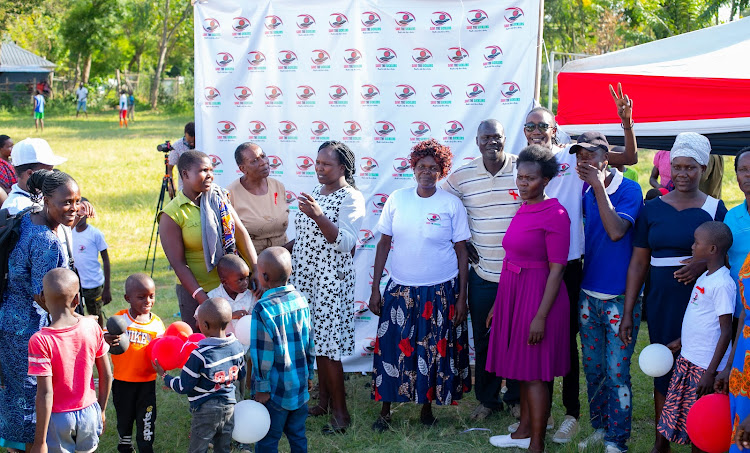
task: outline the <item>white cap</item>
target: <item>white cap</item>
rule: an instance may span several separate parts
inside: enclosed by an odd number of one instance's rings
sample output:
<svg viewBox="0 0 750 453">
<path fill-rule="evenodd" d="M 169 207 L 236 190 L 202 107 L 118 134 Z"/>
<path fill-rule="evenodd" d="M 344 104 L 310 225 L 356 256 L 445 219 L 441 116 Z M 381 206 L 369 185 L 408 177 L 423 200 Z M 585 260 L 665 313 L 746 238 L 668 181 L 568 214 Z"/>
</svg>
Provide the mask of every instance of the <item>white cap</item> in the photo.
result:
<svg viewBox="0 0 750 453">
<path fill-rule="evenodd" d="M 14 145 L 11 154 L 11 159 L 14 166 L 18 166 L 37 163 L 54 166 L 59 165 L 67 161 L 67 159 L 54 154 L 50 146 L 46 140 L 39 138 L 27 138 Z"/>
<path fill-rule="evenodd" d="M 691 157 L 700 165 L 706 166 L 708 163 L 711 147 L 709 139 L 703 135 L 693 132 L 684 132 L 677 135 L 670 153 L 670 162 L 677 157 Z"/>
</svg>

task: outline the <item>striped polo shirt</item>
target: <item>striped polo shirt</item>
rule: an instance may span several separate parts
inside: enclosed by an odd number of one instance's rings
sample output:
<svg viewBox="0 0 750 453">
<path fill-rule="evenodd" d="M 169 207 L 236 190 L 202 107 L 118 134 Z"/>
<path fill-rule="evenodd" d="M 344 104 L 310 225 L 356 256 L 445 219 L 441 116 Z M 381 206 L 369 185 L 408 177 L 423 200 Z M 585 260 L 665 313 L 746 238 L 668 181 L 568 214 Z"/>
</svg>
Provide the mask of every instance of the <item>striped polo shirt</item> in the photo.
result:
<svg viewBox="0 0 750 453">
<path fill-rule="evenodd" d="M 454 171 L 443 184 L 443 189 L 457 196 L 463 203 L 467 211 L 472 239 L 471 240 L 479 255 L 479 262 L 472 265 L 479 276 L 485 280 L 497 283 L 500 277 L 505 252 L 502 246 L 502 241 L 511 221 L 522 201 L 518 192 L 514 174 L 517 156 L 505 151 L 503 167 L 494 176 L 487 171 L 481 156 Z"/>
</svg>

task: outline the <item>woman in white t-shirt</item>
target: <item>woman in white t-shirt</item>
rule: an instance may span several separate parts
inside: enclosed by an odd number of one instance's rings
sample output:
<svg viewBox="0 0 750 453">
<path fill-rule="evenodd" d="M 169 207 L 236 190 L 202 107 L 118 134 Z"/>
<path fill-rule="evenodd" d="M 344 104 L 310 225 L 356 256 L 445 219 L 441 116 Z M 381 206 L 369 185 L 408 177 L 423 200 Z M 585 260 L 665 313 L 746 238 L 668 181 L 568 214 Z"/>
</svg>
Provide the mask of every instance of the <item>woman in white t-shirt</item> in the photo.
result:
<svg viewBox="0 0 750 453">
<path fill-rule="evenodd" d="M 470 389 L 467 311 L 468 257 L 465 243 L 470 237 L 467 215 L 461 201 L 453 195 L 437 187 L 438 181 L 447 175 L 451 167 L 452 153 L 448 147 L 431 138 L 414 146 L 409 158 L 418 186 L 394 191 L 386 202 L 377 228 L 382 234 L 376 250 L 371 296 L 369 306 L 373 313 L 380 316 L 374 350 L 373 399 L 383 402 L 380 415 L 372 427 L 381 432 L 389 429 L 391 420 L 390 407 L 392 402 L 414 402 L 422 405 L 421 423 L 430 426 L 436 422 L 431 409 L 432 400 L 441 405 L 449 405 Z M 380 281 L 390 254 L 390 279 L 381 298 Z"/>
</svg>

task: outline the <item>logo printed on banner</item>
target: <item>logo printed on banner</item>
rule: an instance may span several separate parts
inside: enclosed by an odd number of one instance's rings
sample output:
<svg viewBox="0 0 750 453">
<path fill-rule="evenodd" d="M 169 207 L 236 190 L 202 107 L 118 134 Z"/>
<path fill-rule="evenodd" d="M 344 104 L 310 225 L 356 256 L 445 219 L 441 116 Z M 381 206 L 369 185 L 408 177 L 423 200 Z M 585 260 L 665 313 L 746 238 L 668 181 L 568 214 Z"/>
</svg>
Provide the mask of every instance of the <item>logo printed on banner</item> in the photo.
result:
<svg viewBox="0 0 750 453">
<path fill-rule="evenodd" d="M 377 341 L 377 339 L 373 337 L 367 337 L 363 339 L 363 345 L 362 345 L 364 352 L 360 353 L 361 357 L 368 357 L 372 355 L 375 350 L 375 346 Z"/>
<path fill-rule="evenodd" d="M 216 56 L 216 73 L 230 73 L 234 71 L 234 57 L 228 52 L 218 52 Z"/>
<path fill-rule="evenodd" d="M 375 250 L 375 244 L 372 242 L 375 236 L 371 230 L 364 229 L 360 229 L 357 242 L 357 249 Z"/>
<path fill-rule="evenodd" d="M 349 30 L 347 26 L 348 22 L 348 18 L 344 14 L 340 13 L 334 13 L 329 16 L 329 25 L 332 27 L 328 30 L 331 35 L 335 35 L 346 34 Z"/>
<path fill-rule="evenodd" d="M 265 88 L 265 95 L 266 99 L 267 99 L 265 103 L 266 107 L 283 107 L 283 92 L 278 86 L 270 85 Z"/>
<path fill-rule="evenodd" d="M 361 14 L 361 22 L 364 28 L 361 28 L 361 32 L 366 34 L 369 33 L 379 33 L 382 29 L 377 25 L 382 21 L 378 13 L 371 11 L 366 11 Z"/>
<path fill-rule="evenodd" d="M 441 218 L 439 214 L 435 213 L 428 213 L 427 216 L 427 220 L 426 224 L 429 225 L 437 226 L 441 226 L 440 222 Z"/>
<path fill-rule="evenodd" d="M 360 169 L 362 170 L 359 176 L 365 179 L 376 179 L 380 174 L 376 171 L 379 167 L 377 162 L 374 158 L 370 157 L 362 157 L 360 160 Z"/>
<path fill-rule="evenodd" d="M 283 35 L 283 21 L 278 16 L 270 15 L 265 17 L 264 21 L 264 25 L 266 29 L 265 34 L 267 36 L 279 36 Z"/>
<path fill-rule="evenodd" d="M 235 38 L 243 38 L 250 37 L 252 33 L 250 27 L 251 27 L 251 23 L 247 18 L 240 16 L 233 18 L 232 23 L 232 29 L 233 31 L 232 36 Z"/>
<path fill-rule="evenodd" d="M 301 14 L 297 16 L 297 20 L 296 24 L 298 29 L 296 31 L 297 35 L 304 36 L 310 36 L 314 35 L 317 31 L 312 27 L 316 24 L 314 17 L 308 14 Z"/>
<path fill-rule="evenodd" d="M 389 48 L 377 48 L 376 59 L 378 62 L 376 65 L 376 69 L 381 70 L 395 70 L 397 67 L 397 63 L 394 61 L 398 58 L 396 52 Z"/>
<path fill-rule="evenodd" d="M 297 141 L 298 137 L 296 134 L 297 130 L 296 125 L 292 121 L 288 121 L 284 120 L 279 122 L 279 135 L 278 139 L 283 142 L 293 142 Z"/>
<path fill-rule="evenodd" d="M 393 166 L 394 172 L 391 177 L 395 180 L 412 180 L 414 176 L 413 171 L 411 167 L 409 159 L 405 157 L 398 157 L 393 160 Z"/>
<path fill-rule="evenodd" d="M 484 68 L 493 67 L 501 67 L 503 63 L 502 57 L 503 53 L 502 49 L 499 46 L 491 45 L 485 47 L 485 51 L 483 55 L 485 60 L 483 64 Z"/>
<path fill-rule="evenodd" d="M 399 33 L 414 33 L 416 28 L 415 25 L 416 19 L 414 15 L 410 12 L 405 11 L 401 11 L 396 13 L 395 21 L 396 23 L 396 31 Z"/>
<path fill-rule="evenodd" d="M 354 301 L 354 311 L 355 321 L 360 318 L 369 311 L 369 307 L 367 303 L 363 301 Z M 368 337 L 364 343 L 368 344 L 372 343 L 374 350 L 374 338 Z M 369 319 L 369 315 L 368 317 L 363 319 Z"/>
<path fill-rule="evenodd" d="M 311 86 L 305 85 L 297 86 L 297 90 L 296 95 L 299 100 L 295 102 L 298 107 L 312 107 L 316 105 L 316 101 L 314 99 L 316 95 L 315 90 Z"/>
<path fill-rule="evenodd" d="M 334 107 L 344 107 L 348 105 L 348 99 L 347 101 L 348 92 L 344 86 L 340 85 L 331 85 L 329 91 L 329 96 L 331 99 L 329 102 L 329 106 Z"/>
<path fill-rule="evenodd" d="M 483 86 L 479 83 L 473 83 L 468 85 L 467 84 L 466 93 L 465 105 L 483 105 L 485 102 L 485 91 Z"/>
<path fill-rule="evenodd" d="M 395 143 L 395 139 L 392 135 L 395 131 L 393 124 L 387 121 L 378 121 L 375 125 L 375 130 L 376 136 L 374 136 L 374 140 L 376 144 L 389 143 Z"/>
<path fill-rule="evenodd" d="M 452 70 L 457 69 L 468 69 L 469 65 L 468 61 L 469 55 L 468 51 L 461 47 L 452 47 L 448 49 L 447 54 L 449 61 L 448 68 Z"/>
<path fill-rule="evenodd" d="M 281 158 L 275 155 L 268 156 L 270 171 L 270 175 L 275 176 L 281 176 L 284 174 L 283 169 L 283 162 Z"/>
<path fill-rule="evenodd" d="M 511 8 L 506 8 L 504 16 L 506 22 L 504 25 L 505 29 L 519 29 L 523 28 L 525 24 L 523 19 L 524 13 L 522 9 L 518 7 L 509 7 Z"/>
<path fill-rule="evenodd" d="M 204 106 L 212 108 L 221 106 L 221 101 L 219 100 L 221 96 L 220 92 L 217 88 L 210 86 L 204 87 L 204 97 L 205 99 Z"/>
<path fill-rule="evenodd" d="M 232 133 L 236 130 L 236 126 L 230 121 L 226 120 L 222 120 L 217 122 L 217 130 L 219 134 L 217 137 L 218 140 L 222 142 L 233 141 L 238 137 Z"/>
<path fill-rule="evenodd" d="M 311 61 L 315 64 L 310 67 L 314 71 L 326 71 L 330 70 L 330 56 L 326 50 L 320 49 L 316 49 L 312 51 Z"/>
<path fill-rule="evenodd" d="M 314 165 L 315 167 L 315 161 L 308 156 L 301 155 L 296 158 L 296 165 L 298 170 L 296 173 L 297 176 L 304 177 L 311 177 L 315 176 Z"/>
<path fill-rule="evenodd" d="M 468 12 L 467 18 L 467 22 L 470 24 L 466 26 L 467 31 L 474 32 L 489 31 L 488 16 L 485 11 L 479 9 L 475 9 Z"/>
<path fill-rule="evenodd" d="M 419 70 L 432 70 L 433 66 L 432 61 L 433 54 L 426 48 L 419 47 L 412 50 L 412 59 L 416 62 L 412 65 L 412 69 Z"/>
<path fill-rule="evenodd" d="M 356 49 L 352 48 L 345 50 L 344 59 L 346 63 L 343 68 L 348 71 L 361 70 L 363 65 L 361 64 L 360 60 L 362 60 L 362 55 L 360 51 Z"/>
<path fill-rule="evenodd" d="M 283 50 L 278 53 L 278 60 L 280 64 L 278 68 L 280 72 L 291 72 L 296 71 L 299 67 L 294 63 L 297 62 L 297 56 L 293 51 L 289 50 Z"/>
<path fill-rule="evenodd" d="M 344 142 L 350 142 L 361 141 L 361 136 L 360 134 L 361 130 L 361 126 L 357 121 L 351 120 L 344 122 L 344 127 L 343 131 L 345 135 L 342 138 Z"/>
<path fill-rule="evenodd" d="M 223 169 L 217 167 L 222 166 L 223 162 L 219 156 L 210 153 L 209 157 L 211 160 L 213 168 L 213 171 L 215 175 L 222 175 L 223 173 Z"/>
<path fill-rule="evenodd" d="M 204 31 L 202 36 L 207 39 L 217 39 L 221 37 L 221 33 L 217 31 L 220 29 L 220 24 L 218 20 L 214 18 L 207 18 L 203 20 L 202 27 Z"/>
<path fill-rule="evenodd" d="M 266 133 L 267 129 L 264 123 L 260 121 L 249 121 L 249 128 L 250 134 L 249 139 L 258 142 L 264 142 L 268 139 Z"/>
<path fill-rule="evenodd" d="M 361 85 L 361 93 L 362 100 L 360 101 L 361 105 L 370 106 L 376 106 L 380 105 L 380 100 L 376 99 L 380 94 L 379 89 L 374 85 L 371 84 Z"/>
<path fill-rule="evenodd" d="M 510 81 L 502 84 L 501 89 L 501 93 L 504 99 L 500 99 L 502 105 L 512 105 L 520 103 L 520 95 L 518 95 L 520 88 L 518 84 L 514 82 Z"/>
<path fill-rule="evenodd" d="M 265 64 L 266 59 L 265 55 L 259 51 L 250 51 L 247 55 L 247 60 L 249 64 L 248 70 L 252 72 L 263 72 L 267 69 Z"/>
<path fill-rule="evenodd" d="M 297 211 L 298 209 L 298 205 L 294 202 L 296 202 L 298 197 L 297 196 L 294 192 L 286 190 L 285 195 L 285 200 L 287 204 L 290 211 Z"/>
<path fill-rule="evenodd" d="M 317 121 L 313 121 L 312 124 L 311 132 L 313 135 L 309 138 L 313 142 L 322 142 L 329 141 L 330 137 L 329 133 L 330 129 L 327 123 L 323 121 L 319 120 Z"/>
<path fill-rule="evenodd" d="M 252 107 L 253 103 L 252 99 L 253 95 L 252 91 L 249 87 L 245 86 L 237 86 L 234 90 L 234 96 L 236 100 L 233 104 L 237 107 Z"/>
<path fill-rule="evenodd" d="M 390 273 L 386 267 L 384 267 L 382 272 L 380 284 L 381 288 L 383 288 L 387 283 L 388 282 Z M 374 273 L 374 265 L 373 267 L 372 265 L 369 273 L 370 279 L 369 285 L 372 285 Z"/>
<path fill-rule="evenodd" d="M 415 97 L 416 93 L 413 87 L 409 85 L 401 84 L 396 86 L 395 95 L 398 99 L 394 102 L 397 107 L 414 107 L 416 104 L 416 100 L 412 100 L 413 97 Z"/>
<path fill-rule="evenodd" d="M 442 141 L 450 143 L 455 143 L 464 141 L 463 133 L 464 129 L 463 125 L 457 120 L 447 121 L 444 128 L 445 135 Z"/>
<path fill-rule="evenodd" d="M 430 102 L 433 107 L 449 107 L 452 103 L 451 99 L 452 95 L 452 91 L 447 85 L 441 84 L 436 84 L 432 86 L 431 93 L 433 100 Z"/>
<path fill-rule="evenodd" d="M 446 12 L 442 11 L 436 11 L 432 13 L 431 21 L 433 26 L 430 27 L 430 30 L 434 33 L 444 33 L 452 31 L 451 21 L 452 23 L 452 18 L 450 14 Z"/>
<path fill-rule="evenodd" d="M 373 208 L 372 213 L 379 216 L 382 212 L 384 206 L 389 197 L 388 194 L 378 193 L 372 196 L 371 200 L 371 204 Z"/>
<path fill-rule="evenodd" d="M 428 140 L 431 129 L 428 123 L 421 121 L 415 121 L 410 124 L 412 125 L 410 131 L 412 135 L 411 140 L 412 142 L 419 141 Z"/>
</svg>

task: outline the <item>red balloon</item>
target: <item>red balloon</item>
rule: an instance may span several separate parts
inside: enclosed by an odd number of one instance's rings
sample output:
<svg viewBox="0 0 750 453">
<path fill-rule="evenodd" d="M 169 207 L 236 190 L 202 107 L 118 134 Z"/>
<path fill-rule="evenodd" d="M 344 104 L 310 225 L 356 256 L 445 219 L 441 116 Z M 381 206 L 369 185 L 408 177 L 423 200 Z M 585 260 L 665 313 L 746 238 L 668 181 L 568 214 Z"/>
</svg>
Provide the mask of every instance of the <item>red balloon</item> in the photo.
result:
<svg viewBox="0 0 750 453">
<path fill-rule="evenodd" d="M 161 336 L 154 338 L 144 349 L 151 362 L 154 360 L 153 349 L 156 343 L 161 340 Z"/>
<path fill-rule="evenodd" d="M 687 419 L 687 431 L 691 440 L 696 447 L 708 453 L 723 453 L 730 449 L 732 429 L 729 396 L 722 394 L 710 394 L 699 399 L 690 409 Z"/>
<path fill-rule="evenodd" d="M 180 352 L 180 363 L 179 368 L 182 368 L 184 366 L 193 350 L 197 349 L 199 341 L 206 338 L 202 333 L 194 333 L 188 337 L 186 342 L 182 346 Z"/>
<path fill-rule="evenodd" d="M 174 336 L 164 336 L 153 346 L 152 353 L 152 358 L 158 360 L 160 366 L 165 370 L 170 370 L 181 367 L 180 360 L 181 362 L 180 352 L 184 343 L 184 342 L 181 338 Z"/>
<path fill-rule="evenodd" d="M 180 337 L 184 342 L 188 337 L 193 334 L 192 328 L 186 323 L 181 321 L 177 321 L 169 325 L 166 329 L 164 336 L 175 336 Z"/>
</svg>

